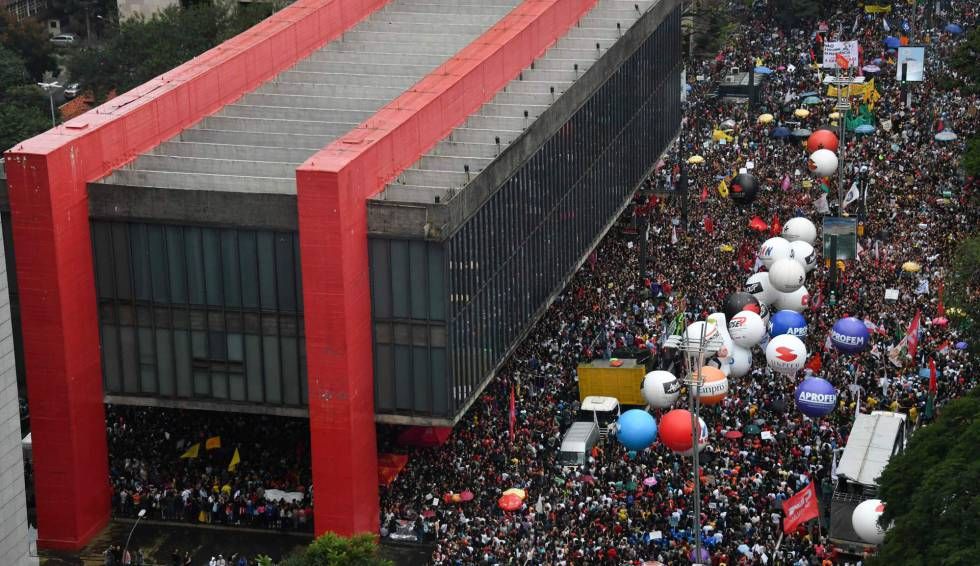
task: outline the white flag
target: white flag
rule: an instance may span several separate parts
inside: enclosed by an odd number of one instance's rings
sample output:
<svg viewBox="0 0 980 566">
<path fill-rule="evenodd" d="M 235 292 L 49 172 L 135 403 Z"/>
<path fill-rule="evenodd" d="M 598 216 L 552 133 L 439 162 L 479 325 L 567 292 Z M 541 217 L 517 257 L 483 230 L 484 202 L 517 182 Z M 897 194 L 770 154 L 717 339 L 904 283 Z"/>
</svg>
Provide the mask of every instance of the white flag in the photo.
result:
<svg viewBox="0 0 980 566">
<path fill-rule="evenodd" d="M 826 194 L 822 194 L 814 203 L 815 209 L 818 213 L 823 214 L 829 214 L 830 210 Z"/>
<path fill-rule="evenodd" d="M 672 228 L 672 232 L 671 243 L 675 245 L 678 241 L 676 226 Z"/>
<path fill-rule="evenodd" d="M 856 250 L 857 258 L 856 256 L 857 261 L 861 261 L 861 255 L 865 250 L 858 240 L 856 244 Z"/>
<path fill-rule="evenodd" d="M 851 186 L 845 195 L 843 204 L 843 208 L 845 208 L 851 204 L 859 199 L 860 193 L 856 182 L 851 184 Z"/>
<path fill-rule="evenodd" d="M 887 21 L 887 18 L 883 17 L 882 20 L 884 29 L 886 32 L 890 32 L 890 27 Z"/>
</svg>

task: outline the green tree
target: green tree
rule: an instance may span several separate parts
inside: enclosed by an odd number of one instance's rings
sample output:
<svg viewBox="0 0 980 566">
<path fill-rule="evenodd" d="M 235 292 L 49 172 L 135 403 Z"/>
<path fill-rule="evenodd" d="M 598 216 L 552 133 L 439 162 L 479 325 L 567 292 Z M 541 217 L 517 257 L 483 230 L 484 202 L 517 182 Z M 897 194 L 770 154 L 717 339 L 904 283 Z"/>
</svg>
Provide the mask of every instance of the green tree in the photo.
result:
<svg viewBox="0 0 980 566">
<path fill-rule="evenodd" d="M 125 92 L 175 67 L 254 25 L 272 13 L 272 6 L 262 3 L 239 8 L 220 3 L 203 3 L 184 8 L 172 6 L 146 19 L 139 17 L 131 18 L 121 23 L 116 33 L 104 43 L 75 50 L 68 62 L 69 73 L 84 89 L 92 91 L 97 100 L 103 100 L 109 91 Z"/>
<path fill-rule="evenodd" d="M 0 45 L 0 153 L 20 142 L 48 129 L 51 124 L 47 109 L 48 101 L 41 89 L 32 83 L 24 62 L 18 54 Z"/>
<path fill-rule="evenodd" d="M 955 307 L 955 311 L 947 309 L 954 324 L 965 331 L 964 339 L 970 344 L 971 353 L 980 353 L 980 325 L 975 319 L 980 311 L 980 285 L 976 277 L 980 270 L 980 236 L 974 235 L 958 245 L 951 259 L 951 268 L 945 292 L 945 301 L 948 306 Z"/>
<path fill-rule="evenodd" d="M 879 554 L 871 562 L 871 566 L 889 566 L 893 564 L 932 564 L 948 566 L 971 566 L 976 564 L 978 553 L 976 534 L 980 528 L 980 460 L 975 451 L 980 444 L 980 388 L 975 388 L 970 394 L 943 407 L 935 423 L 919 430 L 912 436 L 905 451 L 891 459 L 879 479 L 879 493 L 886 506 L 880 525 L 891 525 Z"/>
<path fill-rule="evenodd" d="M 961 164 L 967 176 L 976 176 L 980 175 L 980 137 L 976 136 L 967 141 L 965 150 L 961 160 Z"/>
<path fill-rule="evenodd" d="M 14 16 L 6 10 L 0 10 L 0 44 L 17 54 L 22 60 L 31 79 L 35 81 L 41 81 L 47 71 L 58 73 L 58 65 L 53 53 L 53 47 L 43 24 L 37 20 L 26 18 L 18 22 Z"/>
<path fill-rule="evenodd" d="M 966 39 L 955 51 L 949 61 L 950 67 L 956 71 L 959 76 L 956 85 L 964 89 L 968 94 L 980 91 L 980 28 L 975 27 L 968 31 Z"/>
<path fill-rule="evenodd" d="M 293 555 L 281 562 L 279 566 L 392 566 L 392 562 L 380 557 L 379 549 L 373 534 L 361 534 L 348 538 L 329 532 L 315 539 L 304 551 Z"/>
</svg>

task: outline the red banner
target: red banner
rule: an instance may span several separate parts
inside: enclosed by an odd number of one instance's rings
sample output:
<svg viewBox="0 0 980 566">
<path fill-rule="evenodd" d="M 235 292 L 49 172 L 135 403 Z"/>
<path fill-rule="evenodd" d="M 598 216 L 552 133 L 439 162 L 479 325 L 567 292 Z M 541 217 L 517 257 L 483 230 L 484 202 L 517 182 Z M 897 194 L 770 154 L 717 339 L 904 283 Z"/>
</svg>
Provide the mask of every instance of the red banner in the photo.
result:
<svg viewBox="0 0 980 566">
<path fill-rule="evenodd" d="M 514 386 L 510 385 L 509 412 L 509 437 L 512 442 L 514 440 L 515 432 L 516 415 L 515 396 Z"/>
<path fill-rule="evenodd" d="M 811 482 L 802 490 L 782 503 L 784 516 L 783 526 L 785 534 L 790 534 L 797 530 L 799 525 L 809 520 L 819 517 L 819 508 L 814 483 Z"/>
</svg>

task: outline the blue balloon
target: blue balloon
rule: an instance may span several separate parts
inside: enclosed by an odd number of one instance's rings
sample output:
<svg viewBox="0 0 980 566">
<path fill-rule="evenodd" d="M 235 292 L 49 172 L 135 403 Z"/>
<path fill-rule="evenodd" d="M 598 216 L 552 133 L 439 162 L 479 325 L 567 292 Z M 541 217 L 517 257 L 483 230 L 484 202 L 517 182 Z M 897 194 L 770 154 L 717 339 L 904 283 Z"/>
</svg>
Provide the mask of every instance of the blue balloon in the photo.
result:
<svg viewBox="0 0 980 566">
<path fill-rule="evenodd" d="M 789 310 L 781 310 L 771 315 L 769 326 L 769 333 L 771 337 L 787 334 L 801 338 L 806 337 L 808 332 L 806 320 L 803 314 Z"/>
<path fill-rule="evenodd" d="M 618 427 L 617 438 L 628 450 L 640 451 L 650 446 L 657 437 L 657 425 L 654 417 L 644 410 L 638 409 L 633 409 L 623 413 L 618 420 Z"/>
<path fill-rule="evenodd" d="M 794 396 L 797 406 L 804 415 L 814 418 L 825 416 L 834 410 L 838 397 L 838 393 L 835 387 L 825 379 L 815 377 L 806 379 L 796 388 Z"/>
<path fill-rule="evenodd" d="M 832 343 L 836 349 L 842 353 L 851 355 L 859 353 L 865 350 L 869 345 L 869 330 L 862 320 L 852 317 L 847 317 L 839 320 L 835 323 L 832 329 L 830 338 Z"/>
</svg>

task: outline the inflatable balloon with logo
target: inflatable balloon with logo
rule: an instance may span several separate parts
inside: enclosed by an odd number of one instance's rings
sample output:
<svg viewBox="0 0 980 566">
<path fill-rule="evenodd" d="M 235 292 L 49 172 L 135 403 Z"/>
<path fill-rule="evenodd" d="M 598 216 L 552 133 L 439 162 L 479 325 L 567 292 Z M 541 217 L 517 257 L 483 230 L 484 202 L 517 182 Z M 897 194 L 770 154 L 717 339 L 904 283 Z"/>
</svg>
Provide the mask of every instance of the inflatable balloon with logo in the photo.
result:
<svg viewBox="0 0 980 566">
<path fill-rule="evenodd" d="M 657 432 L 656 420 L 647 411 L 639 409 L 633 409 L 622 413 L 617 422 L 618 427 L 617 438 L 626 448 L 636 451 L 642 450 L 650 446 L 656 438 Z"/>
<path fill-rule="evenodd" d="M 744 310 L 739 312 L 729 319 L 728 326 L 729 333 L 735 345 L 742 348 L 750 348 L 756 345 L 762 339 L 766 332 L 766 326 L 760 315 L 755 312 L 748 310 Z"/>
<path fill-rule="evenodd" d="M 834 152 L 828 149 L 819 149 L 810 155 L 807 164 L 810 171 L 817 177 L 827 177 L 832 175 L 837 171 L 838 165 L 838 157 Z"/>
<path fill-rule="evenodd" d="M 877 545 L 883 543 L 885 536 L 885 531 L 878 524 L 879 518 L 884 511 L 885 506 L 881 500 L 877 499 L 870 499 L 862 502 L 855 507 L 852 513 L 852 526 L 855 532 L 861 540 L 870 544 Z"/>
<path fill-rule="evenodd" d="M 684 409 L 675 409 L 665 414 L 661 419 L 659 430 L 660 438 L 660 442 L 673 451 L 678 452 L 682 452 L 691 448 L 693 443 L 692 434 L 692 416 L 690 412 Z"/>
<path fill-rule="evenodd" d="M 797 386 L 794 395 L 797 406 L 801 413 L 812 418 L 822 417 L 832 412 L 836 405 L 838 397 L 838 390 L 828 381 L 818 377 L 814 377 L 805 380 Z"/>
<path fill-rule="evenodd" d="M 839 145 L 839 141 L 835 133 L 826 129 L 821 129 L 813 132 L 807 139 L 807 153 L 811 154 L 822 149 L 826 149 L 836 153 Z"/>
<path fill-rule="evenodd" d="M 802 217 L 794 217 L 786 222 L 782 231 L 782 237 L 790 242 L 801 241 L 808 243 L 812 246 L 815 243 L 817 234 L 816 227 L 809 219 Z"/>
<path fill-rule="evenodd" d="M 738 346 L 734 346 L 732 355 L 728 360 L 728 366 L 730 369 L 729 377 L 743 377 L 751 371 L 752 361 L 752 354 L 749 349 Z"/>
<path fill-rule="evenodd" d="M 642 392 L 645 399 L 650 406 L 661 409 L 665 409 L 673 405 L 676 401 L 679 395 L 681 384 L 673 374 L 667 371 L 657 370 L 649 373 L 644 377 L 642 388 Z"/>
<path fill-rule="evenodd" d="M 773 263 L 780 259 L 789 259 L 791 254 L 790 243 L 782 237 L 774 237 L 767 240 L 760 246 L 759 257 L 768 270 L 773 264 Z M 770 283 L 772 282 L 770 276 Z"/>
<path fill-rule="evenodd" d="M 752 175 L 745 173 L 741 173 L 732 180 L 730 187 L 730 197 L 736 204 L 742 206 L 747 205 L 754 201 L 759 189 L 758 183 Z"/>
<path fill-rule="evenodd" d="M 805 272 L 808 273 L 814 270 L 817 264 L 816 254 L 813 246 L 801 240 L 791 242 L 791 257 L 803 267 Z"/>
<path fill-rule="evenodd" d="M 719 369 L 710 366 L 706 366 L 701 369 L 702 385 L 696 389 L 695 393 L 699 398 L 703 405 L 717 405 L 724 399 L 727 394 L 729 387 L 728 379 L 724 373 Z"/>
<path fill-rule="evenodd" d="M 759 301 L 755 296 L 747 292 L 741 291 L 729 294 L 726 299 L 724 305 L 724 313 L 726 320 L 730 321 L 735 315 L 741 311 L 748 310 L 757 313 L 761 313 Z"/>
<path fill-rule="evenodd" d="M 772 315 L 769 325 L 769 333 L 771 337 L 787 334 L 799 337 L 806 337 L 808 333 L 807 323 L 805 317 L 800 313 L 790 310 L 781 310 Z"/>
<path fill-rule="evenodd" d="M 772 304 L 775 300 L 778 294 L 772 287 L 769 280 L 769 276 L 768 272 L 757 272 L 748 278 L 744 290 L 748 293 L 755 297 L 760 304 Z"/>
<path fill-rule="evenodd" d="M 809 294 L 805 286 L 803 286 L 791 293 L 777 293 L 777 297 L 775 298 L 774 305 L 777 309 L 784 310 L 790 310 L 798 312 L 803 312 L 809 305 Z"/>
<path fill-rule="evenodd" d="M 770 340 L 766 348 L 766 357 L 768 366 L 775 372 L 792 377 L 804 366 L 808 353 L 805 345 L 798 337 L 787 334 L 783 334 L 775 337 Z"/>
<path fill-rule="evenodd" d="M 699 417 L 699 427 L 698 450 L 700 454 L 708 444 L 709 430 L 704 420 Z M 681 452 L 681 456 L 689 457 L 693 455 L 693 447 Z"/>
<path fill-rule="evenodd" d="M 774 289 L 782 293 L 791 293 L 802 287 L 805 281 L 805 271 L 803 266 L 794 260 L 786 258 L 777 260 L 769 267 L 769 279 L 771 284 Z"/>
<path fill-rule="evenodd" d="M 838 320 L 834 325 L 831 332 L 831 343 L 836 349 L 842 353 L 850 355 L 858 354 L 868 348 L 869 342 L 869 330 L 862 320 L 852 317 L 847 317 Z"/>
</svg>

